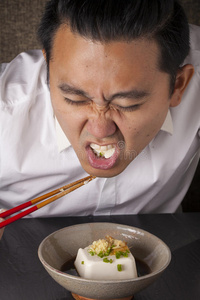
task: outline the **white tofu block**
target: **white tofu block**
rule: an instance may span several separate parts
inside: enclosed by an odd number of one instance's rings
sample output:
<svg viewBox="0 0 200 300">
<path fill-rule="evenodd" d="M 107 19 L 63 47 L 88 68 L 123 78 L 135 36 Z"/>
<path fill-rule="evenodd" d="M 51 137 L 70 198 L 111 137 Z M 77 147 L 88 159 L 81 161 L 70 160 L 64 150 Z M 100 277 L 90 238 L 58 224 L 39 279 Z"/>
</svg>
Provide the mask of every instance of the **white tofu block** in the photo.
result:
<svg viewBox="0 0 200 300">
<path fill-rule="evenodd" d="M 108 260 L 112 259 L 113 261 L 112 263 L 104 262 L 102 257 L 101 259 L 98 255 L 91 256 L 88 252 L 88 247 L 82 249 L 81 247 L 78 251 L 77 256 L 75 261 L 75 265 L 76 269 L 80 276 L 86 279 L 97 280 L 118 280 L 136 278 L 137 274 L 136 266 L 134 257 L 130 252 L 127 257 L 122 256 L 117 259 L 115 255 L 105 256 Z M 118 271 L 117 265 L 121 265 L 122 270 Z"/>
</svg>

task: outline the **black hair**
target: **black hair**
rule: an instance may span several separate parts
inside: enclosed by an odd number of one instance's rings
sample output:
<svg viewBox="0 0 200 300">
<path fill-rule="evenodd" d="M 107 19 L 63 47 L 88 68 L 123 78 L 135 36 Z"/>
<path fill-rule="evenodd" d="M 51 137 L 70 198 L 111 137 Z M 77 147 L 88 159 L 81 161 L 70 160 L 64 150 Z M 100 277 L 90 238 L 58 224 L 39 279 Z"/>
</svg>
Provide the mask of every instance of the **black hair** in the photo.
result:
<svg viewBox="0 0 200 300">
<path fill-rule="evenodd" d="M 170 83 L 171 93 L 173 90 L 177 71 L 183 62 L 189 51 L 189 27 L 185 13 L 178 1 L 174 0 L 51 0 L 46 3 L 46 7 L 38 29 L 38 37 L 46 54 L 47 66 L 51 57 L 54 38 L 57 31 L 62 24 L 67 24 L 70 28 L 72 32 L 77 33 L 83 37 L 98 41 L 107 42 L 119 40 L 126 41 L 131 41 L 135 39 L 145 38 L 155 40 L 161 49 L 160 55 L 159 66 L 160 70 L 170 74 L 171 79 Z"/>
</svg>

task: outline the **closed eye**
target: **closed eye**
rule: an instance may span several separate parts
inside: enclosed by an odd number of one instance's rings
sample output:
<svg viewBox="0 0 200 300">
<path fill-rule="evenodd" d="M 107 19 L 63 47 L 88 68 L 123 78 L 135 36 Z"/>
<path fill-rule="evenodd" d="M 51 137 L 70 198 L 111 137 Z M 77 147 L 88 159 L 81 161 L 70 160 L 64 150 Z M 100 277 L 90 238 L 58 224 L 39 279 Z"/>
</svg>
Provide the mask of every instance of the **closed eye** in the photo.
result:
<svg viewBox="0 0 200 300">
<path fill-rule="evenodd" d="M 64 97 L 64 99 L 68 104 L 73 105 L 77 105 L 77 106 L 82 105 L 86 105 L 90 102 L 89 101 L 83 100 L 77 100 L 75 101 L 68 98 Z"/>
<path fill-rule="evenodd" d="M 135 104 L 135 105 L 124 107 L 119 105 L 115 105 L 115 107 L 121 111 L 127 112 L 131 112 L 136 110 L 139 109 L 142 104 Z"/>
<path fill-rule="evenodd" d="M 136 110 L 140 108 L 139 107 L 143 104 L 137 104 L 125 107 L 118 105 L 112 105 L 112 104 L 110 105 L 116 108 L 121 111 L 126 112 L 131 112 Z M 87 100 L 72 100 L 66 97 L 64 99 L 68 104 L 73 105 L 80 106 L 87 105 L 91 102 Z"/>
</svg>

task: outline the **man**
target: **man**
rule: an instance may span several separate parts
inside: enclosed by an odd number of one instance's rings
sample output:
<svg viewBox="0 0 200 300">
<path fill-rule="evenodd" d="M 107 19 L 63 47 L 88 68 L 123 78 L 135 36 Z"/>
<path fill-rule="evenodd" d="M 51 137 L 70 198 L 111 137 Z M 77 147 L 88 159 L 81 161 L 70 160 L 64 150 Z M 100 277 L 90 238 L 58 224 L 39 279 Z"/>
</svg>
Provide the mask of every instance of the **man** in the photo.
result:
<svg viewBox="0 0 200 300">
<path fill-rule="evenodd" d="M 38 31 L 43 50 L 43 57 L 41 51 L 33 51 L 21 54 L 11 64 L 2 66 L 1 103 L 1 161 L 0 206 L 7 209 L 67 183 L 85 176 L 89 173 L 98 177 L 90 183 L 37 212 L 33 216 L 51 216 L 152 213 L 176 212 L 190 184 L 198 162 L 200 141 L 199 134 L 199 62 L 200 30 L 195 26 L 191 26 L 191 48 L 189 53 L 189 29 L 185 15 L 177 1 L 169 1 L 97 0 L 74 1 L 66 0 L 53 0 L 48 2 Z"/>
</svg>

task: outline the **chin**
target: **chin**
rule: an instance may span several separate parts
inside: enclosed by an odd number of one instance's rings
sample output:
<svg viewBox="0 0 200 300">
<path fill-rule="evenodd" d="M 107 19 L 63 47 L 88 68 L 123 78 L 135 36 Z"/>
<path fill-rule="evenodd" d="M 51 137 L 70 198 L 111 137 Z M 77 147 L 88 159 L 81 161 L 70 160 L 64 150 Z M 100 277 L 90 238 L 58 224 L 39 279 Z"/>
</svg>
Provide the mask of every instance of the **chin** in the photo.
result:
<svg viewBox="0 0 200 300">
<path fill-rule="evenodd" d="M 90 166 L 82 165 L 83 169 L 89 174 L 93 176 L 105 178 L 109 178 L 114 177 L 118 175 L 124 171 L 124 170 L 127 166 L 122 167 L 122 165 L 119 169 L 119 167 L 114 167 L 110 169 L 106 169 L 108 170 L 94 168 L 89 165 Z"/>
</svg>

